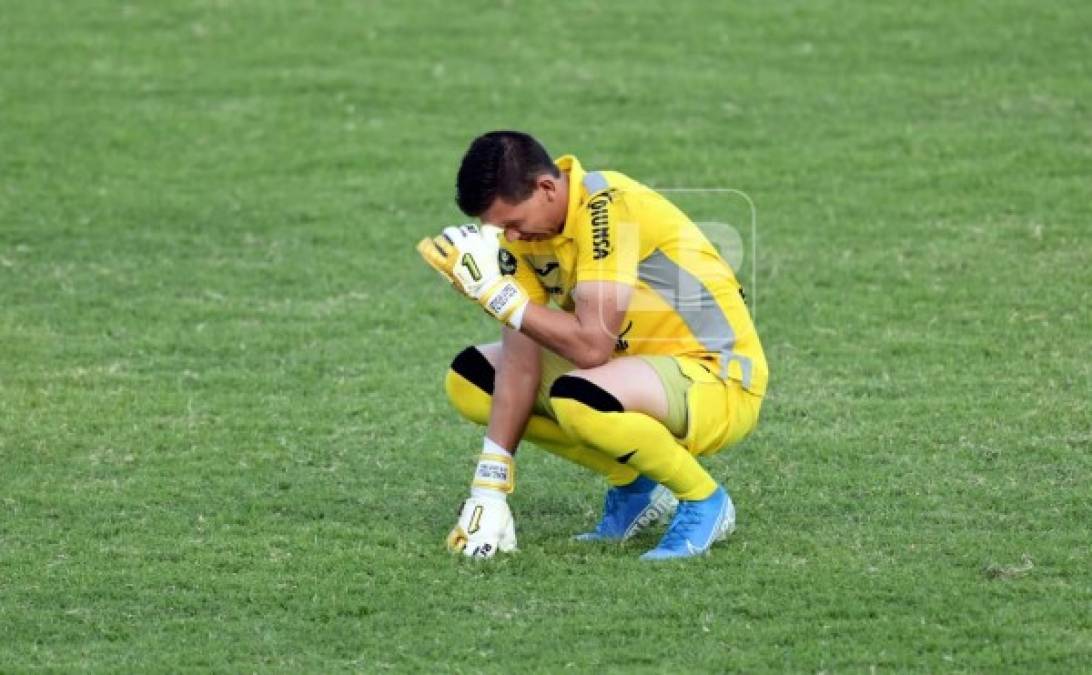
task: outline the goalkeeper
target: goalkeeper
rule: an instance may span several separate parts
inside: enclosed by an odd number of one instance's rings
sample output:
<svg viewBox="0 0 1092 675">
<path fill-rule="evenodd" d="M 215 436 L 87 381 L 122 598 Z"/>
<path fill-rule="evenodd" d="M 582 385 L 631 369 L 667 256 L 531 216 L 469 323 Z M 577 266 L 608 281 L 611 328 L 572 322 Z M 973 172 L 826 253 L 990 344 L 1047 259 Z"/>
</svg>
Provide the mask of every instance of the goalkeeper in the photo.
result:
<svg viewBox="0 0 1092 675">
<path fill-rule="evenodd" d="M 764 354 L 734 273 L 696 226 L 666 198 L 618 172 L 585 170 L 573 155 L 553 160 L 533 137 L 519 132 L 496 131 L 475 139 L 464 156 L 456 179 L 459 209 L 484 223 L 447 228 L 437 237 L 420 241 L 417 248 L 426 261 L 503 325 L 501 342 L 468 347 L 455 357 L 444 381 L 447 395 L 461 415 L 487 428 L 470 495 L 448 540 L 448 547 L 479 558 L 516 548 L 514 524 L 506 499 L 516 483 L 513 456 L 522 438 L 603 476 L 609 485 L 602 518 L 592 531 L 576 536 L 581 540 L 625 540 L 676 509 L 660 544 L 640 557 L 651 560 L 700 555 L 735 528 L 735 511 L 731 497 L 696 460 L 742 440 L 756 426 L 768 376 Z"/>
</svg>

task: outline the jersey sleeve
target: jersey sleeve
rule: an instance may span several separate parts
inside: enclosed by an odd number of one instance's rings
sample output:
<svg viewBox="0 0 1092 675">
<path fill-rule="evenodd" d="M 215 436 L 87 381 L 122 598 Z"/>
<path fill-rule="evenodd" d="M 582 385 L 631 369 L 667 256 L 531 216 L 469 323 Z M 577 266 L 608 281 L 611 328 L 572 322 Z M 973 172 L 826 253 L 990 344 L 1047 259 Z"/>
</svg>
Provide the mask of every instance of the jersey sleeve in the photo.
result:
<svg viewBox="0 0 1092 675">
<path fill-rule="evenodd" d="M 499 266 L 502 274 L 511 275 L 528 294 L 531 302 L 542 305 L 548 302 L 549 296 L 546 289 L 521 252 L 515 249 L 507 242 L 503 242 L 499 254 Z"/>
<path fill-rule="evenodd" d="M 638 224 L 631 217 L 623 192 L 613 188 L 607 188 L 592 195 L 585 206 L 580 209 L 576 233 L 577 256 L 575 268 L 577 284 L 583 281 L 613 281 L 633 286 L 637 285 L 637 270 L 640 243 Z"/>
</svg>

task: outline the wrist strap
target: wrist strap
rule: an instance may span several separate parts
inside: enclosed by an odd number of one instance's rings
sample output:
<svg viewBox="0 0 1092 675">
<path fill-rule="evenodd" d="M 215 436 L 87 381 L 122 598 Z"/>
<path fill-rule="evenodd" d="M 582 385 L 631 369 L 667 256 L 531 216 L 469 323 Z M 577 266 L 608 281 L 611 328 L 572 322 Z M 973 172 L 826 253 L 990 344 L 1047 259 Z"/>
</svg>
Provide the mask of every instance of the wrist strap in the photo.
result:
<svg viewBox="0 0 1092 675">
<path fill-rule="evenodd" d="M 486 293 L 480 301 L 484 309 L 494 317 L 512 327 L 518 329 L 518 325 L 513 325 L 512 318 L 517 311 L 524 308 L 529 301 L 529 295 L 516 280 L 510 276 L 505 276 L 500 278 Z M 522 313 L 520 313 L 520 321 L 522 321 Z"/>
<path fill-rule="evenodd" d="M 498 454 L 483 452 L 480 456 L 474 476 L 471 487 L 489 489 L 508 494 L 514 491 L 515 467 L 512 457 Z"/>
</svg>

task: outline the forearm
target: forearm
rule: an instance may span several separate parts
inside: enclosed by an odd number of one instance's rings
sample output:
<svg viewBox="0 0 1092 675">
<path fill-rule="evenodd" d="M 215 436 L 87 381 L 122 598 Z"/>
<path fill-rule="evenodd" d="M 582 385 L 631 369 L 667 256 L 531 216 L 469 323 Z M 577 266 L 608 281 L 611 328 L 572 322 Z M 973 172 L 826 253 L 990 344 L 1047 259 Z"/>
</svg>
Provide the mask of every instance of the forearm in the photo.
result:
<svg viewBox="0 0 1092 675">
<path fill-rule="evenodd" d="M 492 441 L 514 453 L 522 436 L 534 404 L 541 375 L 541 365 L 536 346 L 532 345 L 534 350 L 529 352 L 525 349 L 522 357 L 512 354 L 510 348 L 502 352 L 496 375 L 490 418 L 486 435 Z"/>
<path fill-rule="evenodd" d="M 609 359 L 613 348 L 615 338 L 607 330 L 602 321 L 590 320 L 581 321 L 575 314 L 530 303 L 523 316 L 520 332 L 532 338 L 536 342 L 567 359 L 580 368 L 589 368 L 601 365 Z"/>
</svg>

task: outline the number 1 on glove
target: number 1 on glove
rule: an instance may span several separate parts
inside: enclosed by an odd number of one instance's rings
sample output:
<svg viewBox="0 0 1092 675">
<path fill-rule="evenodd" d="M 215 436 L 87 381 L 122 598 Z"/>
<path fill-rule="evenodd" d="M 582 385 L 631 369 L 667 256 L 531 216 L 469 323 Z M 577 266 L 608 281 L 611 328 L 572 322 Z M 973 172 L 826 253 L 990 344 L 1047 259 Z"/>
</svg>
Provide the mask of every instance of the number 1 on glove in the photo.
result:
<svg viewBox="0 0 1092 675">
<path fill-rule="evenodd" d="M 464 502 L 456 525 L 447 536 L 447 549 L 452 552 L 462 552 L 466 557 L 479 558 L 489 558 L 494 556 L 497 551 L 508 552 L 514 551 L 517 546 L 513 517 L 505 499 L 481 498 L 471 497 Z"/>
<path fill-rule="evenodd" d="M 464 253 L 462 257 L 462 265 L 473 282 L 479 282 L 482 278 L 481 273 L 473 257 L 468 253 Z"/>
<path fill-rule="evenodd" d="M 495 226 L 487 225 L 480 228 L 472 224 L 455 227 L 446 227 L 438 237 L 420 240 L 416 248 L 425 261 L 467 296 L 475 300 L 493 317 L 514 328 L 519 328 L 529 300 L 528 294 L 513 277 L 501 274 L 499 266 L 500 243 L 499 238 L 501 230 Z"/>
</svg>

